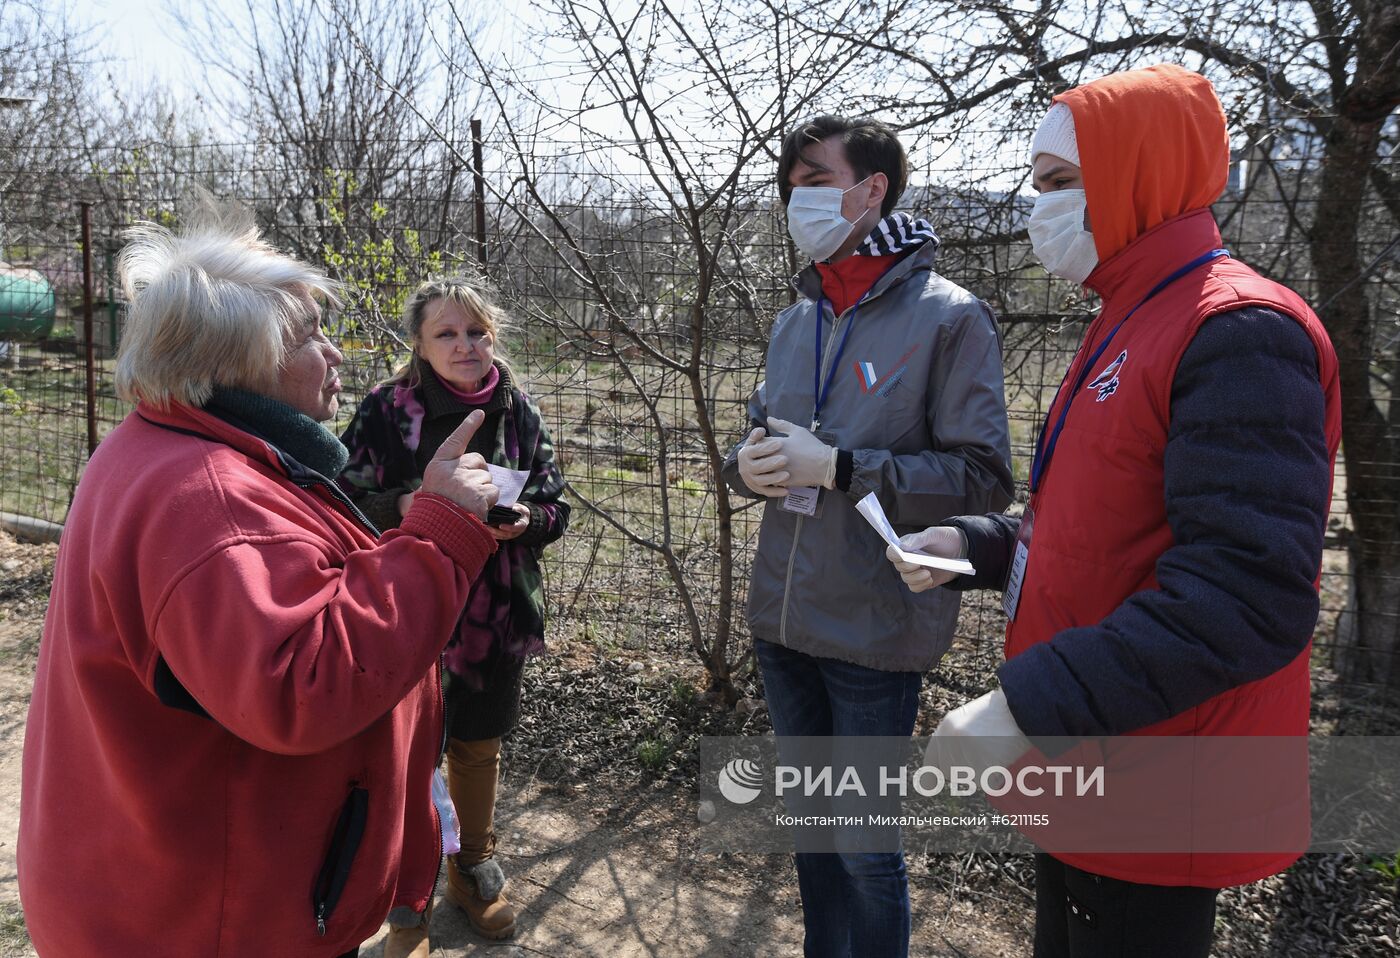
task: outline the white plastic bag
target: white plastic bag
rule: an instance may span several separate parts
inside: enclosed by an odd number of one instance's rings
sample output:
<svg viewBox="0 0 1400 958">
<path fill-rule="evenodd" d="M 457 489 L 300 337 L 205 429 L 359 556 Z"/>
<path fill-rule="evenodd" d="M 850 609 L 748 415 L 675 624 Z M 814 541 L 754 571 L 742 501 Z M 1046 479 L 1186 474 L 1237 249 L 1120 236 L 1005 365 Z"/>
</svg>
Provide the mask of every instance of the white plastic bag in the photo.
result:
<svg viewBox="0 0 1400 958">
<path fill-rule="evenodd" d="M 441 830 L 443 853 L 447 855 L 454 854 L 460 851 L 459 825 L 446 783 L 440 769 L 434 769 L 431 784 L 431 793 L 438 812 Z"/>
</svg>

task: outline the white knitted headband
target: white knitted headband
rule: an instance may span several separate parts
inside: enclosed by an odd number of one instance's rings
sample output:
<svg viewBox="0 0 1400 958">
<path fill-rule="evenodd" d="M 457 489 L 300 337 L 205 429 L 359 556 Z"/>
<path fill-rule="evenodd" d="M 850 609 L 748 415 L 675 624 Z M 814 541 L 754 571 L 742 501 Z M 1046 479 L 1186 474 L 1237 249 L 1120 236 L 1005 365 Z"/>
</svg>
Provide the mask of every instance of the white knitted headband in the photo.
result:
<svg viewBox="0 0 1400 958">
<path fill-rule="evenodd" d="M 1050 109 L 1038 128 L 1032 140 L 1031 151 L 1032 163 L 1040 153 L 1047 153 L 1068 161 L 1077 166 L 1081 166 L 1072 112 L 1063 102 L 1056 102 Z"/>
</svg>

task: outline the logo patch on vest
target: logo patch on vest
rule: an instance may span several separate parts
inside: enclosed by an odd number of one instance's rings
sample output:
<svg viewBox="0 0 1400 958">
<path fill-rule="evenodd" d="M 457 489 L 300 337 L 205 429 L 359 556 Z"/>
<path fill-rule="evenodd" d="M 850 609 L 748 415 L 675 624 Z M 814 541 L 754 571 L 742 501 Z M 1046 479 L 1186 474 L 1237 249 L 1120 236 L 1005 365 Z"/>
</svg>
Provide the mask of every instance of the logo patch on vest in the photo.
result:
<svg viewBox="0 0 1400 958">
<path fill-rule="evenodd" d="M 857 361 L 854 365 L 861 391 L 866 394 L 874 394 L 882 398 L 886 398 L 899 382 L 906 371 L 908 361 L 920 347 L 916 344 L 895 362 L 893 371 L 882 377 L 878 376 L 873 363 Z"/>
<path fill-rule="evenodd" d="M 1085 388 L 1098 390 L 1097 402 L 1102 402 L 1117 392 L 1120 383 L 1119 378 L 1119 373 L 1128 356 L 1128 351 L 1125 349 L 1096 377 Z"/>
</svg>

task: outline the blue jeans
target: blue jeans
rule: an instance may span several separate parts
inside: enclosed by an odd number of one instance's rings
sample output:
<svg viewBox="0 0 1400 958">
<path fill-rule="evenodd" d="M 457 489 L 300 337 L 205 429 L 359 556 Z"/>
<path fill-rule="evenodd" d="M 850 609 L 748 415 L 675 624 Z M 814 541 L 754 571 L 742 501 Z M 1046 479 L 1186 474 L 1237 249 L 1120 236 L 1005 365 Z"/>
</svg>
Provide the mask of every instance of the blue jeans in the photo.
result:
<svg viewBox="0 0 1400 958">
<path fill-rule="evenodd" d="M 807 655 L 764 640 L 756 640 L 756 656 L 763 679 L 769 713 L 776 736 L 877 736 L 909 738 L 914 728 L 922 677 L 919 672 L 889 672 Z M 804 955 L 808 958 L 901 958 L 908 953 L 911 922 L 906 869 L 901 850 L 885 852 L 797 853 L 795 859 L 804 916 Z"/>
</svg>

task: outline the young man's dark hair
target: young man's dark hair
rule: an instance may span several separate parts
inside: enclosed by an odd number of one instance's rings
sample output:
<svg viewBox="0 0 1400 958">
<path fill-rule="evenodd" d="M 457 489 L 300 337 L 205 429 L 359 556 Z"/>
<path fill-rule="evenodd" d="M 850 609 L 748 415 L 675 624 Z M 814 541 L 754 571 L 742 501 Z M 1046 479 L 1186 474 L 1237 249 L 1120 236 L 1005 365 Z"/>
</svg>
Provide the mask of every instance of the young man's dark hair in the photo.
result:
<svg viewBox="0 0 1400 958">
<path fill-rule="evenodd" d="M 888 216 L 894 209 L 905 189 L 908 177 L 908 165 L 905 151 L 894 131 L 879 121 L 823 115 L 804 122 L 788 133 L 783 142 L 778 163 L 777 176 L 780 196 L 784 204 L 788 202 L 792 188 L 789 179 L 792 169 L 808 146 L 839 135 L 848 162 L 862 179 L 877 172 L 885 175 L 890 183 L 881 207 L 881 216 Z"/>
</svg>

